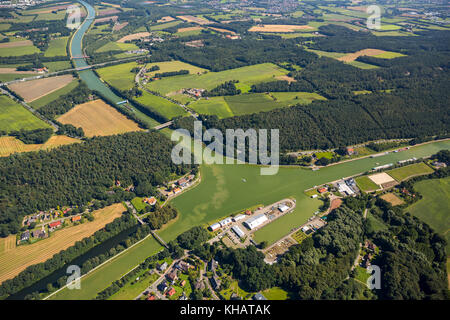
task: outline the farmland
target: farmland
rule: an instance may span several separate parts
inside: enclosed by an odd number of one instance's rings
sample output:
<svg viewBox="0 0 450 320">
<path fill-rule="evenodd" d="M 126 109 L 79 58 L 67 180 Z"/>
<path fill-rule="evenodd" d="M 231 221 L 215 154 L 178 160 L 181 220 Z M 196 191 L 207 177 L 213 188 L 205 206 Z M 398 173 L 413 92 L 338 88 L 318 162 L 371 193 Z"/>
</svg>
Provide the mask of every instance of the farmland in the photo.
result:
<svg viewBox="0 0 450 320">
<path fill-rule="evenodd" d="M 413 164 L 402 167 L 387 171 L 387 173 L 399 182 L 415 176 L 433 173 L 434 170 L 429 167 L 429 166 L 422 162 L 414 164 Z"/>
<path fill-rule="evenodd" d="M 405 202 L 393 193 L 388 193 L 381 196 L 380 197 L 380 198 L 388 202 L 392 205 L 394 206 L 403 204 Z"/>
<path fill-rule="evenodd" d="M 71 82 L 65 86 L 50 93 L 46 95 L 45 96 L 32 101 L 30 104 L 33 107 L 38 109 L 39 108 L 55 100 L 59 97 L 70 92 L 72 90 L 79 84 L 79 81 L 73 81 Z"/>
<path fill-rule="evenodd" d="M 306 30 L 306 31 L 314 29 L 313 27 L 306 25 L 273 25 L 268 24 L 260 26 L 255 26 L 251 27 L 248 31 L 253 32 L 292 32 L 302 30 Z"/>
<path fill-rule="evenodd" d="M 115 109 L 99 99 L 76 106 L 56 120 L 64 124 L 70 123 L 76 127 L 82 127 L 87 137 L 110 135 L 127 132 L 141 130 L 136 123 L 128 119 Z"/>
<path fill-rule="evenodd" d="M 112 42 L 112 41 L 108 43 L 96 50 L 96 52 L 100 53 L 104 52 L 113 51 L 122 51 L 135 50 L 139 48 L 134 44 L 130 43 L 126 43 Z"/>
<path fill-rule="evenodd" d="M 144 38 L 149 36 L 151 34 L 148 32 L 139 32 L 141 33 L 136 33 L 127 35 L 123 37 L 116 41 L 119 43 L 124 43 L 127 41 L 129 41 Z"/>
<path fill-rule="evenodd" d="M 224 97 L 212 97 L 207 100 L 205 99 L 200 99 L 194 102 L 189 104 L 190 108 L 201 114 L 212 115 L 216 115 L 220 118 L 224 118 L 233 116 L 233 114 L 227 103 L 225 102 Z"/>
<path fill-rule="evenodd" d="M 102 228 L 107 224 L 111 222 L 122 214 L 125 210 L 122 204 L 115 204 L 93 212 L 95 218 L 93 222 L 88 222 L 75 226 L 69 227 L 56 231 L 48 238 L 29 245 L 22 245 L 0 253 L 0 282 L 13 277 L 22 271 L 28 266 L 42 262 L 50 258 L 55 254 L 73 245 L 75 242 L 91 235 L 96 231 Z"/>
<path fill-rule="evenodd" d="M 160 62 L 147 64 L 145 68 L 149 69 L 154 66 L 158 66 L 160 69 L 156 71 L 147 72 L 146 75 L 150 76 L 151 77 L 155 75 L 155 73 L 169 72 L 183 70 L 188 70 L 190 74 L 195 74 L 207 72 L 208 70 L 194 66 L 184 62 L 178 61 L 166 61 L 164 62 Z"/>
<path fill-rule="evenodd" d="M 101 68 L 96 70 L 100 77 L 114 87 L 121 90 L 126 90 L 132 88 L 134 84 L 135 73 L 130 72 L 132 71 L 130 70 L 139 65 L 135 62 L 128 63 L 122 64 Z"/>
<path fill-rule="evenodd" d="M 69 74 L 65 75 L 40 79 L 32 80 L 24 82 L 20 82 L 12 84 L 9 86 L 11 90 L 15 91 L 17 93 L 27 102 L 31 102 L 64 87 L 74 80 L 73 76 Z"/>
<path fill-rule="evenodd" d="M 177 116 L 184 116 L 188 113 L 181 107 L 170 101 L 158 96 L 156 96 L 145 91 L 141 94 L 143 95 L 136 99 L 136 100 L 144 105 L 148 106 L 151 109 L 156 111 L 167 118 L 171 119 Z"/>
<path fill-rule="evenodd" d="M 67 54 L 66 48 L 67 46 L 67 42 L 69 37 L 58 37 L 60 38 L 55 38 L 50 41 L 48 49 L 45 51 L 44 56 L 47 57 L 62 56 L 66 56 Z"/>
<path fill-rule="evenodd" d="M 3 136 L 5 137 L 0 137 L 0 157 L 11 155 L 9 154 L 15 153 L 26 152 L 51 149 L 60 146 L 80 142 L 80 140 L 62 135 L 58 135 L 50 137 L 44 144 L 25 144 L 21 141 L 13 137 Z"/>
<path fill-rule="evenodd" d="M 21 105 L 15 102 L 5 95 L 1 95 L 0 98 L 0 128 L 8 132 L 10 131 L 23 129 L 30 130 L 42 128 L 49 128 L 50 126 L 46 123 L 35 116 Z"/>
</svg>

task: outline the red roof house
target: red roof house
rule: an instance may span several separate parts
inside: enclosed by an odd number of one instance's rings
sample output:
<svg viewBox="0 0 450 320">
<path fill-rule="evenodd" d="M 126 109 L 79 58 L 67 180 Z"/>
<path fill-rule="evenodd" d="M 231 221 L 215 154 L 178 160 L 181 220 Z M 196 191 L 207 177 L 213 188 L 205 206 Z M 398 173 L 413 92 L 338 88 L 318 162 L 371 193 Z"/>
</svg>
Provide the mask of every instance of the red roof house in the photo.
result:
<svg viewBox="0 0 450 320">
<path fill-rule="evenodd" d="M 71 221 L 72 219 L 72 223 L 73 222 L 81 220 L 81 216 L 80 215 L 72 217 Z"/>
<path fill-rule="evenodd" d="M 48 225 L 52 228 L 53 228 L 61 225 L 61 221 L 55 221 L 57 222 L 53 222 Z"/>
<path fill-rule="evenodd" d="M 176 290 L 174 288 L 170 288 L 170 289 L 167 293 L 168 296 L 171 296 L 175 294 L 176 292 Z"/>
</svg>

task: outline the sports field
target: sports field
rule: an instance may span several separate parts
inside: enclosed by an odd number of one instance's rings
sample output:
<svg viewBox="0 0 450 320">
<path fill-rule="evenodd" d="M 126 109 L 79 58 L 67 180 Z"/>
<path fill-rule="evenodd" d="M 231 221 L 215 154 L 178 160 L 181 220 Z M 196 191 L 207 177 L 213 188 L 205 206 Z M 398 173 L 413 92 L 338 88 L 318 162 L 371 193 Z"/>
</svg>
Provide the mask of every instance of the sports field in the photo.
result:
<svg viewBox="0 0 450 320">
<path fill-rule="evenodd" d="M 414 189 L 418 191 L 423 197 L 423 198 L 406 209 L 406 210 L 431 226 L 435 231 L 445 236 L 447 243 L 447 253 L 450 254 L 450 214 L 449 216 L 450 208 L 450 177 L 440 179 L 435 179 L 419 181 L 414 185 Z"/>
<path fill-rule="evenodd" d="M 44 144 L 26 144 L 19 140 L 14 137 L 4 136 L 0 138 L 0 157 L 7 156 L 13 153 L 27 152 L 41 150 L 46 150 L 63 145 L 65 145 L 80 142 L 80 140 L 63 135 L 51 136 Z"/>
<path fill-rule="evenodd" d="M 433 173 L 435 171 L 434 170 L 424 163 L 420 162 L 421 163 L 417 163 L 398 168 L 387 171 L 387 173 L 399 182 L 415 176 Z"/>
<path fill-rule="evenodd" d="M 64 87 L 74 80 L 73 76 L 70 74 L 60 76 L 50 77 L 11 84 L 9 88 L 17 93 L 27 102 L 31 102 L 60 89 Z"/>
<path fill-rule="evenodd" d="M 109 223 L 122 214 L 125 210 L 124 206 L 118 203 L 93 212 L 95 218 L 93 222 L 88 222 L 75 226 L 64 228 L 55 232 L 48 238 L 39 241 L 29 245 L 22 245 L 0 253 L 0 283 L 13 277 L 22 271 L 27 267 L 31 265 L 46 261 L 55 254 L 71 246 L 77 241 L 89 236 Z"/>
<path fill-rule="evenodd" d="M 356 177 L 355 181 L 357 184 L 358 188 L 365 192 L 369 192 L 377 190 L 381 188 L 381 187 L 366 176 Z"/>
<path fill-rule="evenodd" d="M 83 128 L 86 137 L 111 135 L 133 131 L 139 131 L 141 130 L 135 122 L 127 118 L 102 100 L 99 99 L 76 106 L 57 119 L 60 122 L 64 124 L 71 124 L 77 127 Z"/>
<path fill-rule="evenodd" d="M 158 92 L 165 95 L 172 92 L 176 92 L 184 88 L 202 88 L 210 90 L 226 81 L 234 80 L 238 80 L 242 83 L 250 85 L 261 82 L 273 80 L 274 77 L 285 75 L 289 72 L 288 71 L 270 63 L 264 63 L 255 65 L 232 69 L 219 72 L 209 72 L 201 75 L 193 74 L 170 77 L 164 78 L 160 80 L 150 82 L 146 85 L 150 90 Z"/>
<path fill-rule="evenodd" d="M 50 125 L 35 116 L 21 105 L 17 103 L 7 96 L 2 94 L 0 97 L 0 128 L 8 132 L 15 130 L 25 129 L 26 130 L 32 130 L 42 128 L 50 128 Z"/>
<path fill-rule="evenodd" d="M 79 83 L 79 81 L 71 81 L 70 83 L 65 86 L 46 95 L 45 96 L 32 101 L 30 104 L 33 108 L 37 108 L 38 109 L 57 99 L 59 97 L 68 93 L 76 87 Z"/>
<path fill-rule="evenodd" d="M 136 100 L 142 104 L 166 117 L 167 119 L 171 119 L 177 116 L 185 116 L 189 114 L 180 106 L 168 100 L 158 96 L 156 96 L 145 91 L 144 90 L 142 96 L 136 99 Z"/>
<path fill-rule="evenodd" d="M 67 50 L 66 52 L 67 46 L 67 42 L 69 37 L 68 36 L 66 37 L 60 37 L 50 40 L 48 48 L 45 52 L 44 55 L 46 57 L 62 56 L 66 56 L 67 54 Z"/>
</svg>

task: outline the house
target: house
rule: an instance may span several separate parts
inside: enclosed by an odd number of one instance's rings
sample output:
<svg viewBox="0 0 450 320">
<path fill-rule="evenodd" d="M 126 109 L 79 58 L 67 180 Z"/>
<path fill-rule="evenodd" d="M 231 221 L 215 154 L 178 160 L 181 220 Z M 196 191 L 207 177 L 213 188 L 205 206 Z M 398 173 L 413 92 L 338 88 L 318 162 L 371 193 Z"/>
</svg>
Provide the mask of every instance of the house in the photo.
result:
<svg viewBox="0 0 450 320">
<path fill-rule="evenodd" d="M 35 238 L 44 238 L 45 236 L 45 230 L 35 230 L 32 232 L 32 236 Z"/>
<path fill-rule="evenodd" d="M 157 287 L 157 289 L 164 293 L 167 289 L 168 288 L 167 283 L 164 279 Z"/>
<path fill-rule="evenodd" d="M 252 211 L 250 210 L 246 210 L 245 213 L 247 215 L 251 215 L 252 213 Z M 260 208 L 262 209 L 263 208 L 261 207 L 257 209 L 261 209 Z"/>
<path fill-rule="evenodd" d="M 50 229 L 51 228 L 55 228 L 61 226 L 61 220 L 55 222 L 53 222 L 49 224 Z"/>
<path fill-rule="evenodd" d="M 325 187 L 322 187 L 317 190 L 317 191 L 322 194 L 323 193 L 328 191 L 329 190 Z"/>
<path fill-rule="evenodd" d="M 347 148 L 347 153 L 348 155 L 352 155 L 356 153 L 354 148 L 350 147 Z"/>
<path fill-rule="evenodd" d="M 256 293 L 252 298 L 254 300 L 267 300 L 267 298 L 260 293 Z"/>
<path fill-rule="evenodd" d="M 188 300 L 186 295 L 183 291 L 183 293 L 179 298 L 178 300 Z"/>
<path fill-rule="evenodd" d="M 78 216 L 75 216 L 71 218 L 72 222 L 78 221 L 81 220 L 81 215 L 76 215 Z"/>
<path fill-rule="evenodd" d="M 202 280 L 198 280 L 194 285 L 194 289 L 197 290 L 203 290 L 205 287 L 205 285 L 203 281 Z"/>
<path fill-rule="evenodd" d="M 174 268 L 173 270 L 166 275 L 167 279 L 171 281 L 171 283 L 174 283 L 178 278 L 177 274 L 177 270 Z"/>
<path fill-rule="evenodd" d="M 165 262 L 161 264 L 157 264 L 156 267 L 158 271 L 162 272 L 166 270 L 168 266 L 167 262 Z"/>
<path fill-rule="evenodd" d="M 149 198 L 145 198 L 142 200 L 143 202 L 153 206 L 154 205 L 155 205 L 157 201 L 155 197 L 151 197 Z"/>
<path fill-rule="evenodd" d="M 30 237 L 30 231 L 28 230 L 24 232 L 21 235 L 20 241 L 28 241 Z"/>
<path fill-rule="evenodd" d="M 219 278 L 217 276 L 213 276 L 210 280 L 212 286 L 214 290 L 218 290 L 220 287 L 220 283 L 221 285 Z"/>
<path fill-rule="evenodd" d="M 156 297 L 153 295 L 149 295 L 147 299 L 147 300 L 151 301 L 156 300 Z"/>
<path fill-rule="evenodd" d="M 182 191 L 181 188 L 177 187 L 173 190 L 174 194 L 176 194 Z"/>
<path fill-rule="evenodd" d="M 182 187 L 186 186 L 186 185 L 188 181 L 186 178 L 182 178 L 178 180 L 178 185 Z"/>
<path fill-rule="evenodd" d="M 191 268 L 194 266 L 190 266 L 190 264 L 184 261 L 179 261 L 176 265 L 175 267 L 180 270 L 186 272 Z"/>
<path fill-rule="evenodd" d="M 184 287 L 186 283 L 186 280 L 184 280 L 179 284 L 183 287 Z"/>
<path fill-rule="evenodd" d="M 242 300 L 242 298 L 240 296 L 233 292 L 230 297 L 230 300 Z"/>
<path fill-rule="evenodd" d="M 169 295 L 169 297 L 174 295 L 176 292 L 176 290 L 172 287 L 168 290 L 167 295 L 168 297 Z"/>
</svg>

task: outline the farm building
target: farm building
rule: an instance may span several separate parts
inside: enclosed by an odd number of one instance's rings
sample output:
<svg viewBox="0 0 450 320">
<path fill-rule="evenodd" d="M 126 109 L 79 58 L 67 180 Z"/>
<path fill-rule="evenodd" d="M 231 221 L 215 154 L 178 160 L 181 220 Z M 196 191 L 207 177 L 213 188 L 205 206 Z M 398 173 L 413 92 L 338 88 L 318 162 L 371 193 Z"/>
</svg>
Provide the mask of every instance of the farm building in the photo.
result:
<svg viewBox="0 0 450 320">
<path fill-rule="evenodd" d="M 240 237 L 238 238 L 242 238 L 246 235 L 245 234 L 239 226 L 233 226 L 232 229 L 236 234 L 238 236 Z"/>
<path fill-rule="evenodd" d="M 218 223 L 215 223 L 209 226 L 209 227 L 211 231 L 214 231 L 221 227 L 222 226 Z"/>
<path fill-rule="evenodd" d="M 245 218 L 245 215 L 241 214 L 238 215 L 233 218 L 234 223 L 235 222 L 239 221 Z"/>
<path fill-rule="evenodd" d="M 50 229 L 51 228 L 55 228 L 61 226 L 61 221 L 59 220 L 60 221 L 53 222 L 49 224 Z"/>
<path fill-rule="evenodd" d="M 265 214 L 261 214 L 251 218 L 244 222 L 245 225 L 251 230 L 259 226 L 268 220 Z"/>
<path fill-rule="evenodd" d="M 80 215 L 76 215 L 78 216 L 75 216 L 71 218 L 72 222 L 73 222 L 81 220 L 81 216 Z"/>
<path fill-rule="evenodd" d="M 278 209 L 279 209 L 279 211 L 284 213 L 285 212 L 289 210 L 289 207 L 284 204 L 280 205 Z"/>
<path fill-rule="evenodd" d="M 219 222 L 220 226 L 223 227 L 231 223 L 232 223 L 232 218 L 230 217 L 228 217 L 224 219 Z"/>
</svg>

